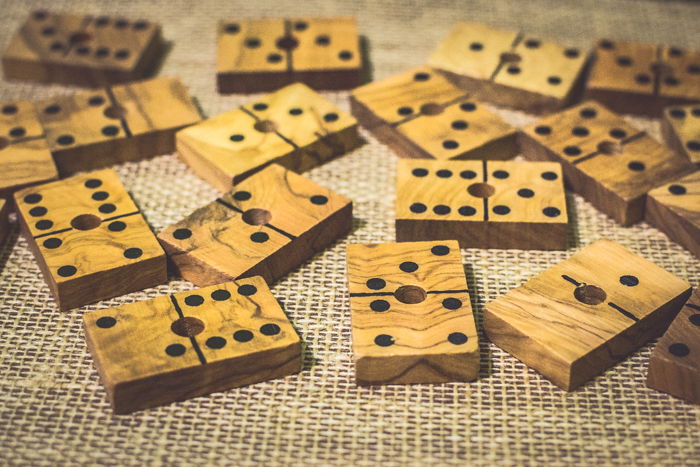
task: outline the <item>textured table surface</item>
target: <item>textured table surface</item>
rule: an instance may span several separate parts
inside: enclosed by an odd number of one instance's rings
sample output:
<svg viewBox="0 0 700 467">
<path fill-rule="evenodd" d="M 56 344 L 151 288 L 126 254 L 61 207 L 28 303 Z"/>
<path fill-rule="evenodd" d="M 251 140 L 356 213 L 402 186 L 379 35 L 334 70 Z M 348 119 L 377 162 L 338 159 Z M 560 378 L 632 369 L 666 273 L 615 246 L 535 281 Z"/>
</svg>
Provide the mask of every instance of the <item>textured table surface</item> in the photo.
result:
<svg viewBox="0 0 700 467">
<path fill-rule="evenodd" d="M 81 313 L 191 288 L 192 284 L 175 279 L 161 286 L 64 313 L 58 312 L 24 239 L 14 232 L 0 254 L 0 463 L 31 465 L 64 463 L 147 464 L 278 464 L 399 465 L 424 463 L 515 464 L 700 464 L 700 408 L 651 390 L 644 383 L 652 343 L 573 393 L 566 393 L 490 343 L 482 342 L 481 378 L 472 383 L 357 388 L 351 359 L 349 306 L 345 276 L 345 247 L 348 242 L 386 242 L 394 240 L 393 216 L 395 155 L 363 131 L 367 143 L 357 150 L 309 173 L 309 177 L 355 200 L 355 228 L 352 234 L 308 261 L 272 287 L 307 346 L 301 374 L 124 416 L 113 416 L 85 345 L 81 324 Z M 222 17 L 357 15 L 361 33 L 367 37 L 374 76 L 377 80 L 422 63 L 453 22 L 462 19 L 527 31 L 582 47 L 601 36 L 675 44 L 700 49 L 700 4 L 692 2 L 612 1 L 418 1 L 353 2 L 336 0 L 232 2 L 168 0 L 114 2 L 85 0 L 44 2 L 3 0 L 0 4 L 0 43 L 2 47 L 33 7 L 160 20 L 172 46 L 160 74 L 180 76 L 210 116 L 250 100 L 250 96 L 218 96 L 215 91 L 215 22 Z M 619 227 L 578 196 L 569 194 L 572 222 L 567 252 L 462 250 L 480 329 L 483 305 L 600 237 L 612 239 L 696 285 L 700 278 L 700 262 L 660 232 L 643 223 L 630 228 Z M 156 231 L 216 197 L 216 191 L 197 178 L 175 155 L 163 155 L 148 161 L 117 166 L 117 170 Z M 73 92 L 70 88 L 2 82 L 0 101 L 24 98 L 34 99 Z M 498 112 L 517 126 L 534 121 L 530 115 L 505 110 Z M 630 122 L 659 136 L 658 122 L 631 118 Z M 348 108 L 347 93 L 327 94 L 344 109 Z"/>
</svg>

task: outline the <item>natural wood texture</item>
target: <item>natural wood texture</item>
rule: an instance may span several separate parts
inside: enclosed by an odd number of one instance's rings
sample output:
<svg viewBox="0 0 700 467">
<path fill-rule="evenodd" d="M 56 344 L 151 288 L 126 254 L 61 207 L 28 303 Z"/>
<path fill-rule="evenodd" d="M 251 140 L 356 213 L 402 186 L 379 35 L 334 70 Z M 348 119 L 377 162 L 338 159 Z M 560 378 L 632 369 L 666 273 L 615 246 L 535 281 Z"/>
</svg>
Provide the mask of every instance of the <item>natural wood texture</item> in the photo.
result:
<svg viewBox="0 0 700 467">
<path fill-rule="evenodd" d="M 66 310 L 160 284 L 167 280 L 167 268 L 165 255 L 149 226 L 114 171 L 103 170 L 77 175 L 67 179 L 27 188 L 15 193 L 19 222 L 60 310 Z"/>
<path fill-rule="evenodd" d="M 302 82 L 315 89 L 334 90 L 351 88 L 360 84 L 363 64 L 355 18 L 302 18 L 288 19 L 274 18 L 254 20 L 231 19 L 222 21 L 218 24 L 217 65 L 217 84 L 219 93 L 246 93 L 270 91 L 294 82 Z"/>
<path fill-rule="evenodd" d="M 517 155 L 517 130 L 471 97 L 447 81 L 444 77 L 427 67 L 420 67 L 382 81 L 370 83 L 354 90 L 351 96 L 351 109 L 356 118 L 381 141 L 391 147 L 399 156 L 408 158 L 459 159 L 508 159 Z"/>
<path fill-rule="evenodd" d="M 690 161 L 694 163 L 697 168 L 700 168 L 700 104 L 695 106 L 675 107 L 670 107 L 664 110 L 663 117 L 661 124 L 661 129 L 664 140 L 668 145 L 678 152 L 687 156 Z"/>
<path fill-rule="evenodd" d="M 435 161 L 401 160 L 398 166 L 396 206 L 396 241 L 437 240 L 458 240 L 461 248 L 544 249 L 565 249 L 568 219 L 561 164 L 550 162 L 491 161 Z"/>
<path fill-rule="evenodd" d="M 231 191 L 159 233 L 158 238 L 182 277 L 200 286 L 208 285 L 239 278 L 260 275 L 270 284 L 293 269 L 349 231 L 352 225 L 352 204 L 350 200 L 277 165 L 273 164 L 238 185 Z"/>
<path fill-rule="evenodd" d="M 149 300 L 84 314 L 84 326 L 87 343 L 115 413 L 122 414 L 285 376 L 301 370 L 301 341 L 295 330 L 262 278 L 251 278 L 168 295 Z"/>
<path fill-rule="evenodd" d="M 40 120 L 45 130 L 49 146 L 62 177 L 80 171 L 102 168 L 118 163 L 139 160 L 161 154 L 166 154 L 175 151 L 175 131 L 200 121 L 200 116 L 185 87 L 178 78 L 157 78 L 145 81 L 45 100 L 36 104 Z"/>
<path fill-rule="evenodd" d="M 58 175 L 54 162 L 49 151 L 43 129 L 38 120 L 34 105 L 27 101 L 0 103 L 0 147 L 0 196 L 5 197 L 11 195 L 13 191 L 22 187 L 55 179 Z"/>
<path fill-rule="evenodd" d="M 498 29 L 477 23 L 458 22 L 429 58 L 428 64 L 441 71 L 460 87 L 474 93 L 475 97 L 485 101 L 538 113 L 548 113 L 570 104 L 582 87 L 584 71 L 588 59 L 587 54 L 577 49 L 532 37 L 522 33 Z"/>
<path fill-rule="evenodd" d="M 237 183 L 271 163 L 277 163 L 297 172 L 301 173 L 349 151 L 358 145 L 357 122 L 352 116 L 341 111 L 329 101 L 303 84 L 296 83 L 228 112 L 224 113 L 178 132 L 176 136 L 178 153 L 198 175 L 221 191 L 229 191 L 233 183 Z"/>
<path fill-rule="evenodd" d="M 647 381 L 649 387 L 700 405 L 700 294 L 697 289 L 671 324 L 669 328 L 659 341 L 650 359 Z"/>
<path fill-rule="evenodd" d="M 486 305 L 484 315 L 484 328 L 491 341 L 543 375 L 564 390 L 571 391 L 622 359 L 649 340 L 663 332 L 690 295 L 690 286 L 682 280 L 611 241 L 599 240 L 571 257 Z"/>
<path fill-rule="evenodd" d="M 347 247 L 348 276 L 352 322 L 353 349 L 357 383 L 361 385 L 431 383 L 474 380 L 479 374 L 479 351 L 478 338 L 459 247 L 456 241 L 376 244 L 352 244 Z"/>
<path fill-rule="evenodd" d="M 700 52 L 671 47 L 603 39 L 597 42 L 594 60 L 587 83 L 586 97 L 597 100 L 616 112 L 642 114 L 659 118 L 664 107 L 700 101 Z"/>
<path fill-rule="evenodd" d="M 700 170 L 691 174 L 648 192 L 645 220 L 664 232 L 674 241 L 682 245 L 700 259 Z"/>
<path fill-rule="evenodd" d="M 10 203 L 6 199 L 0 198 L 0 247 L 3 245 L 8 236 L 10 232 L 11 227 L 9 221 L 10 207 Z"/>
<path fill-rule="evenodd" d="M 566 182 L 598 209 L 626 227 L 643 218 L 646 193 L 651 190 L 692 170 L 692 166 L 686 158 L 654 140 L 644 132 L 638 130 L 626 123 L 623 119 L 596 102 L 588 101 L 578 106 L 545 118 L 524 128 L 520 135 L 523 154 L 527 159 L 557 161 L 562 163 Z"/>
<path fill-rule="evenodd" d="M 2 58 L 5 78 L 91 87 L 95 87 L 141 79 L 153 72 L 164 49 L 160 25 L 143 20 L 134 21 L 121 18 L 82 16 L 70 14 L 56 14 L 43 11 L 35 11 L 29 15 L 28 19 L 12 38 Z"/>
</svg>

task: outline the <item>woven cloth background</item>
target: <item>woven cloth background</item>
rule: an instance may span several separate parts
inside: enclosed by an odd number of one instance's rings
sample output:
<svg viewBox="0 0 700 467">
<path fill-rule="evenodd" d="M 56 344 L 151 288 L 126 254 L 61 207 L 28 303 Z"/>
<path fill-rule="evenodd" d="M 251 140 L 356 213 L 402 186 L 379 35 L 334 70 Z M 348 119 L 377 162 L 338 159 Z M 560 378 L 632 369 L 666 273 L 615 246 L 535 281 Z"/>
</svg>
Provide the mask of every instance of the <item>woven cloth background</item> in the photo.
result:
<svg viewBox="0 0 700 467">
<path fill-rule="evenodd" d="M 393 216 L 395 155 L 363 131 L 367 143 L 351 154 L 309 172 L 309 177 L 355 200 L 356 230 L 309 261 L 272 287 L 307 346 L 303 372 L 292 376 L 125 416 L 113 416 L 83 340 L 80 317 L 86 311 L 144 299 L 193 286 L 181 280 L 65 313 L 58 312 L 24 239 L 15 231 L 3 248 L 0 263 L 0 456 L 3 464 L 29 465 L 89 463 L 119 464 L 334 464 L 338 465 L 479 464 L 648 464 L 687 465 L 700 463 L 700 408 L 651 390 L 644 383 L 652 343 L 573 393 L 565 393 L 493 345 L 483 341 L 481 378 L 472 383 L 357 388 L 351 358 L 349 305 L 345 281 L 345 245 L 349 242 L 386 242 L 394 240 Z M 455 20 L 465 19 L 513 28 L 583 47 L 601 35 L 700 48 L 700 4 L 691 2 L 613 1 L 411 1 L 357 2 L 335 0 L 227 2 L 170 0 L 134 1 L 55 0 L 51 2 L 1 0 L 0 39 L 2 47 L 32 8 L 149 18 L 163 23 L 165 37 L 173 43 L 160 74 L 180 76 L 210 116 L 252 99 L 248 96 L 217 96 L 214 86 L 215 22 L 222 17 L 357 15 L 362 35 L 367 36 L 374 77 L 380 79 L 421 63 Z M 600 237 L 612 239 L 696 285 L 700 276 L 700 262 L 646 223 L 622 229 L 578 196 L 570 195 L 572 225 L 568 252 L 462 250 L 479 328 L 483 305 Z M 115 168 L 157 231 L 217 196 L 216 191 L 197 178 L 174 154 Z M 2 83 L 0 101 L 71 93 L 75 89 L 19 83 Z M 526 114 L 504 110 L 499 112 L 517 126 L 534 120 Z M 631 122 L 659 137 L 657 122 L 632 118 Z M 327 95 L 347 110 L 347 92 Z"/>
</svg>

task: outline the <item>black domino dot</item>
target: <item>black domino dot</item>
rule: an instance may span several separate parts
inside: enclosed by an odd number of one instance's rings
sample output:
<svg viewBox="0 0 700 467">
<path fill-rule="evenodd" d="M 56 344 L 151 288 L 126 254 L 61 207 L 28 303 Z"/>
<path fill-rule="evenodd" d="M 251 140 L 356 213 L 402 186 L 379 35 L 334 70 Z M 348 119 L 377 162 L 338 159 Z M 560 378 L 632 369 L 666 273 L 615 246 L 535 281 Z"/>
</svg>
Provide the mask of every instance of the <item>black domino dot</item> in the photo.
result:
<svg viewBox="0 0 700 467">
<path fill-rule="evenodd" d="M 535 133 L 539 134 L 540 135 L 549 135 L 553 132 L 552 131 L 551 127 L 546 125 L 540 125 L 535 128 Z"/>
<path fill-rule="evenodd" d="M 46 208 L 42 206 L 37 206 L 33 208 L 28 211 L 31 216 L 38 217 L 44 216 L 47 212 Z"/>
<path fill-rule="evenodd" d="M 246 284 L 239 286 L 237 290 L 238 294 L 242 295 L 243 296 L 249 296 L 253 295 L 257 292 L 257 288 L 254 286 L 250 284 Z"/>
<path fill-rule="evenodd" d="M 36 221 L 35 227 L 40 230 L 46 230 L 50 229 L 53 225 L 53 222 L 49 220 L 44 219 L 37 222 Z"/>
<path fill-rule="evenodd" d="M 116 210 L 116 206 L 110 203 L 106 203 L 99 206 L 98 210 L 102 213 L 108 214 L 113 212 Z"/>
<path fill-rule="evenodd" d="M 446 215 L 450 213 L 451 211 L 450 207 L 445 205 L 437 205 L 433 207 L 433 212 L 438 215 Z"/>
<path fill-rule="evenodd" d="M 690 352 L 690 349 L 685 344 L 681 343 L 675 343 L 670 345 L 668 349 L 671 354 L 678 357 L 683 357 L 687 356 Z"/>
<path fill-rule="evenodd" d="M 123 60 L 128 58 L 130 54 L 129 50 L 125 49 L 121 49 L 117 51 L 116 52 L 114 56 L 116 58 L 120 60 Z"/>
<path fill-rule="evenodd" d="M 444 149 L 455 149 L 459 147 L 459 145 L 456 141 L 452 140 L 444 140 L 442 144 Z"/>
<path fill-rule="evenodd" d="M 510 74 L 518 74 L 521 72 L 521 68 L 519 66 L 515 65 L 511 65 L 507 67 L 506 71 Z"/>
<path fill-rule="evenodd" d="M 55 114 L 59 112 L 60 112 L 61 108 L 60 106 L 56 104 L 54 104 L 47 106 L 44 110 L 44 112 L 47 114 Z"/>
<path fill-rule="evenodd" d="M 401 106 L 403 107 L 399 107 L 397 111 L 399 115 L 403 115 L 404 116 L 409 115 L 413 113 L 413 109 L 411 107 L 405 106 Z"/>
<path fill-rule="evenodd" d="M 547 79 L 548 83 L 551 85 L 557 85 L 561 84 L 562 81 L 560 77 L 558 76 L 549 76 Z"/>
<path fill-rule="evenodd" d="M 214 349 L 218 349 L 223 348 L 226 344 L 226 339 L 222 337 L 218 336 L 214 336 L 209 338 L 205 341 L 205 345 L 209 348 Z"/>
<path fill-rule="evenodd" d="M 200 295 L 196 294 L 192 294 L 187 296 L 184 301 L 189 306 L 199 306 L 203 304 L 204 302 L 204 298 Z"/>
<path fill-rule="evenodd" d="M 92 199 L 98 201 L 102 201 L 108 198 L 109 196 L 108 192 L 102 191 L 97 191 L 92 194 Z"/>
<path fill-rule="evenodd" d="M 267 233 L 263 232 L 256 232 L 252 234 L 251 234 L 250 238 L 253 242 L 258 243 L 263 243 L 269 240 L 269 236 Z"/>
<path fill-rule="evenodd" d="M 16 128 L 12 128 L 9 132 L 10 137 L 18 138 L 23 136 L 26 134 L 26 130 L 22 127 L 14 127 Z"/>
<path fill-rule="evenodd" d="M 468 124 L 466 121 L 462 120 L 454 120 L 451 125 L 453 129 L 458 130 L 464 130 L 468 128 Z"/>
<path fill-rule="evenodd" d="M 476 214 L 476 210 L 474 207 L 468 206 L 461 206 L 458 211 L 460 215 L 467 217 L 472 216 Z"/>
<path fill-rule="evenodd" d="M 427 170 L 423 168 L 415 168 L 417 169 L 413 169 L 412 174 L 413 176 L 420 177 L 424 177 L 428 175 L 428 170 Z"/>
<path fill-rule="evenodd" d="M 315 42 L 316 44 L 321 46 L 325 46 L 329 45 L 331 40 L 329 36 L 327 35 L 320 35 L 316 37 Z"/>
<path fill-rule="evenodd" d="M 128 25 L 128 21 L 124 19 L 117 19 L 115 22 L 115 27 L 119 29 L 123 29 L 127 27 Z"/>
<path fill-rule="evenodd" d="M 692 115 L 696 117 L 700 117 L 700 107 L 696 107 L 691 110 Z"/>
<path fill-rule="evenodd" d="M 301 115 L 303 112 L 304 111 L 300 108 L 293 108 L 289 110 L 289 114 L 295 116 Z"/>
<path fill-rule="evenodd" d="M 419 267 L 415 262 L 409 261 L 405 261 L 407 262 L 402 262 L 399 266 L 400 270 L 404 272 L 411 273 L 416 271 Z"/>
<path fill-rule="evenodd" d="M 224 289 L 220 289 L 216 290 L 211 293 L 211 297 L 213 300 L 220 301 L 228 300 L 231 296 L 230 292 Z"/>
<path fill-rule="evenodd" d="M 48 249 L 53 249 L 57 248 L 61 246 L 62 242 L 63 241 L 58 238 L 48 238 L 43 242 L 43 246 Z"/>
<path fill-rule="evenodd" d="M 59 276 L 64 277 L 69 277 L 77 273 L 77 268 L 71 265 L 66 265 L 58 268 L 57 272 Z"/>
<path fill-rule="evenodd" d="M 639 284 L 639 280 L 636 276 L 630 275 L 624 275 L 619 278 L 620 283 L 626 286 L 631 287 L 635 286 Z"/>
<path fill-rule="evenodd" d="M 62 135 L 57 138 L 56 142 L 60 145 L 65 146 L 73 144 L 75 140 L 73 136 L 69 135 Z"/>
<path fill-rule="evenodd" d="M 90 48 L 86 46 L 80 46 L 75 49 L 77 54 L 80 55 L 86 55 L 90 52 Z"/>
<path fill-rule="evenodd" d="M 243 343 L 248 342 L 253 339 L 253 334 L 251 331 L 247 330 L 237 330 L 233 335 L 234 340 L 238 341 Z"/>
<path fill-rule="evenodd" d="M 452 176 L 452 172 L 449 170 L 443 169 L 436 171 L 436 175 L 441 178 L 448 178 Z"/>
<path fill-rule="evenodd" d="M 454 345 L 461 345 L 467 342 L 468 341 L 468 337 L 463 333 L 459 332 L 455 332 L 448 335 L 448 341 Z"/>
<path fill-rule="evenodd" d="M 575 156 L 580 155 L 582 151 L 579 147 L 575 146 L 566 146 L 564 149 L 564 153 L 569 156 Z"/>
<path fill-rule="evenodd" d="M 686 69 L 688 73 L 693 74 L 700 74 L 700 65 L 696 64 L 691 64 Z"/>
<path fill-rule="evenodd" d="M 120 221 L 113 221 L 115 222 L 111 222 L 108 226 L 108 229 L 113 232 L 118 232 L 122 231 L 126 228 L 126 224 L 124 222 Z"/>
<path fill-rule="evenodd" d="M 240 28 L 238 24 L 234 23 L 229 23 L 231 24 L 226 24 L 224 28 L 224 31 L 229 34 L 235 34 L 239 32 Z"/>
<path fill-rule="evenodd" d="M 630 57 L 626 56 L 620 56 L 619 58 L 618 56 L 616 61 L 619 66 L 628 67 L 632 65 L 633 61 Z"/>
<path fill-rule="evenodd" d="M 259 328 L 260 332 L 260 333 L 267 336 L 271 336 L 279 334 L 281 330 L 279 326 L 276 324 L 272 323 L 268 323 L 263 325 Z"/>
<path fill-rule="evenodd" d="M 644 73 L 640 73 L 635 76 L 635 81 L 640 84 L 647 84 L 651 82 L 651 78 L 648 74 Z"/>
<path fill-rule="evenodd" d="M 380 300 L 375 300 L 370 303 L 370 308 L 372 311 L 379 312 L 384 312 L 388 310 L 389 310 L 390 306 L 389 302 L 385 300 L 379 299 Z"/>
<path fill-rule="evenodd" d="M 328 203 L 328 199 L 326 196 L 322 195 L 315 195 L 310 198 L 311 203 L 317 205 L 323 205 L 327 203 Z"/>
<path fill-rule="evenodd" d="M 668 187 L 668 189 L 671 194 L 678 195 L 682 195 L 687 193 L 687 189 L 683 185 L 673 184 Z"/>
<path fill-rule="evenodd" d="M 583 137 L 588 136 L 590 132 L 589 131 L 586 127 L 582 127 L 578 126 L 572 129 L 572 134 L 579 137 Z"/>
<path fill-rule="evenodd" d="M 366 286 L 370 289 L 374 290 L 378 290 L 382 289 L 386 286 L 386 282 L 383 279 L 379 278 L 372 278 L 366 281 Z"/>
<path fill-rule="evenodd" d="M 233 195 L 233 199 L 234 199 L 238 201 L 244 201 L 249 200 L 252 196 L 250 192 L 246 191 L 236 191 Z"/>
<path fill-rule="evenodd" d="M 374 340 L 375 344 L 379 346 L 384 347 L 390 346 L 394 344 L 394 340 L 392 336 L 385 334 L 381 334 L 377 336 L 376 336 Z"/>
<path fill-rule="evenodd" d="M 233 142 L 240 142 L 244 140 L 244 135 L 240 134 L 232 134 L 229 139 Z"/>
<path fill-rule="evenodd" d="M 558 217 L 561 213 L 561 212 L 558 208 L 554 207 L 545 207 L 542 212 L 545 216 L 550 217 Z"/>
<path fill-rule="evenodd" d="M 413 203 L 409 208 L 411 212 L 419 214 L 425 212 L 427 209 L 426 205 L 425 205 L 421 203 Z"/>
<path fill-rule="evenodd" d="M 98 179 L 87 179 L 89 180 L 85 181 L 84 186 L 91 189 L 97 188 L 102 185 L 102 181 Z"/>
<path fill-rule="evenodd" d="M 18 109 L 16 105 L 10 104 L 11 105 L 6 105 L 2 107 L 2 113 L 6 115 L 12 115 L 17 113 Z"/>
<path fill-rule="evenodd" d="M 88 103 L 91 106 L 98 106 L 102 105 L 105 101 L 103 97 L 101 96 L 94 96 L 89 98 Z"/>
<path fill-rule="evenodd" d="M 584 108 L 579 113 L 582 118 L 588 118 L 586 119 L 594 118 L 597 116 L 597 112 L 595 109 L 591 108 Z"/>
<path fill-rule="evenodd" d="M 278 63 L 282 61 L 282 55 L 281 55 L 278 53 L 269 53 L 266 59 L 269 63 Z"/>
<path fill-rule="evenodd" d="M 627 133 L 623 130 L 618 128 L 613 128 L 609 133 L 611 137 L 618 139 L 622 139 L 626 137 Z"/>
<path fill-rule="evenodd" d="M 353 56 L 352 52 L 345 50 L 346 51 L 341 51 L 338 55 L 338 57 L 342 60 L 346 60 L 344 61 L 350 60 Z"/>
<path fill-rule="evenodd" d="M 244 42 L 245 46 L 249 48 L 256 48 L 260 47 L 261 43 L 261 41 L 257 38 L 247 38 Z"/>
<path fill-rule="evenodd" d="M 143 255 L 143 251 L 139 248 L 129 248 L 125 250 L 123 254 L 125 258 L 130 259 L 134 259 L 138 258 Z"/>
<path fill-rule="evenodd" d="M 645 170 L 645 164 L 639 161 L 633 161 L 628 164 L 628 168 L 633 171 L 641 171 Z"/>
<path fill-rule="evenodd" d="M 552 180 L 556 180 L 558 177 L 557 173 L 549 171 L 541 173 L 541 177 L 545 180 L 552 181 Z"/>
<path fill-rule="evenodd" d="M 100 328 L 106 329 L 109 328 L 113 327 L 116 323 L 116 319 L 110 316 L 103 316 L 105 317 L 101 317 L 96 320 L 96 325 Z"/>
<path fill-rule="evenodd" d="M 526 198 L 532 198 L 534 195 L 534 191 L 530 190 L 532 189 L 523 188 L 523 189 L 518 190 L 517 194 L 521 197 Z"/>
<path fill-rule="evenodd" d="M 696 326 L 700 326 L 700 314 L 697 313 L 690 316 L 689 317 L 689 322 L 694 325 Z"/>
<path fill-rule="evenodd" d="M 471 179 L 475 178 L 477 174 L 474 171 L 470 170 L 463 170 L 465 171 L 460 172 L 460 177 L 466 179 Z"/>
<path fill-rule="evenodd" d="M 23 199 L 25 203 L 31 204 L 35 204 L 41 201 L 44 198 L 39 194 L 35 193 L 31 193 L 33 194 L 26 195 Z"/>
<path fill-rule="evenodd" d="M 414 80 L 417 81 L 426 81 L 430 78 L 430 74 L 423 72 L 419 72 L 414 74 Z"/>
<path fill-rule="evenodd" d="M 539 40 L 535 39 L 529 39 L 525 41 L 525 46 L 532 49 L 540 47 L 541 43 Z"/>
<path fill-rule="evenodd" d="M 174 238 L 179 240 L 183 240 L 191 237 L 192 233 L 189 229 L 183 228 L 179 228 L 181 229 L 176 229 L 173 233 Z"/>
<path fill-rule="evenodd" d="M 463 103 L 460 105 L 460 109 L 467 112 L 475 111 L 477 107 L 476 104 L 469 102 L 465 102 L 467 103 Z"/>
<path fill-rule="evenodd" d="M 671 117 L 676 118 L 685 118 L 686 114 L 686 112 L 682 109 L 672 109 L 669 113 Z"/>
<path fill-rule="evenodd" d="M 681 82 L 675 77 L 671 76 L 664 78 L 664 83 L 669 86 L 676 86 Z"/>
<path fill-rule="evenodd" d="M 507 171 L 503 170 L 495 170 L 492 175 L 496 178 L 499 179 L 505 179 L 509 177 L 509 173 Z"/>
<path fill-rule="evenodd" d="M 168 346 L 167 346 L 165 350 L 166 354 L 170 356 L 175 357 L 181 356 L 185 353 L 186 349 L 184 345 L 180 344 L 172 344 Z"/>
<path fill-rule="evenodd" d="M 328 122 L 329 123 L 337 121 L 339 118 L 338 114 L 336 113 L 331 112 L 324 115 L 324 121 Z"/>
<path fill-rule="evenodd" d="M 444 256 L 450 253 L 450 248 L 444 245 L 436 245 L 431 248 L 431 253 L 437 256 Z"/>
<path fill-rule="evenodd" d="M 264 103 L 256 103 L 253 105 L 253 109 L 257 111 L 263 111 L 267 109 L 268 107 L 268 105 Z"/>
<path fill-rule="evenodd" d="M 304 21 L 299 21 L 295 23 L 294 28 L 295 30 L 299 31 L 303 31 L 307 29 L 308 27 L 308 23 Z"/>
<path fill-rule="evenodd" d="M 498 205 L 493 207 L 493 212 L 496 214 L 501 215 L 505 215 L 511 212 L 510 208 L 504 205 Z"/>
<path fill-rule="evenodd" d="M 687 142 L 686 146 L 687 148 L 688 149 L 695 152 L 696 151 L 700 151 L 700 141 L 696 141 L 695 140 Z"/>
<path fill-rule="evenodd" d="M 683 50 L 676 47 L 671 47 L 669 50 L 670 55 L 673 57 L 679 57 L 683 55 Z"/>
<path fill-rule="evenodd" d="M 462 305 L 462 301 L 458 299 L 450 297 L 443 300 L 442 303 L 443 307 L 447 309 L 454 310 L 459 309 Z"/>
<path fill-rule="evenodd" d="M 110 125 L 103 127 L 101 131 L 103 135 L 108 136 L 114 136 L 118 134 L 119 132 L 119 127 L 113 125 Z"/>
<path fill-rule="evenodd" d="M 469 46 L 470 50 L 475 51 L 479 51 L 483 50 L 483 44 L 479 42 L 472 42 Z"/>
</svg>

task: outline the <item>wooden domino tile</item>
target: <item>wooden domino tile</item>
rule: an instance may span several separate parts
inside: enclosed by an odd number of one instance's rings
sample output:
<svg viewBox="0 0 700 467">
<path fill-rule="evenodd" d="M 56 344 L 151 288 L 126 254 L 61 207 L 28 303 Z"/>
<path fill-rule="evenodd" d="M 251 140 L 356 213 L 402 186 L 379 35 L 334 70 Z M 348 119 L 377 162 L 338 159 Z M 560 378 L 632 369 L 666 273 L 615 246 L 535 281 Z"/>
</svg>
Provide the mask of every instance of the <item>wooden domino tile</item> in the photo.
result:
<svg viewBox="0 0 700 467">
<path fill-rule="evenodd" d="M 9 220 L 10 208 L 10 204 L 7 199 L 0 198 L 0 248 L 4 245 L 5 240 L 6 240 L 10 233 L 11 227 Z"/>
<path fill-rule="evenodd" d="M 484 328 L 490 341 L 543 375 L 563 390 L 571 391 L 613 365 L 651 339 L 661 334 L 691 294 L 689 284 L 611 241 L 599 240 L 571 257 L 486 305 L 484 315 Z"/>
<path fill-rule="evenodd" d="M 409 158 L 429 158 L 442 160 L 457 159 L 509 159 L 518 154 L 517 139 L 517 130 L 463 91 L 451 84 L 446 78 L 427 67 L 420 67 L 382 81 L 370 83 L 354 90 L 351 95 L 351 108 L 358 121 L 384 143 L 390 146 L 399 156 Z"/>
<path fill-rule="evenodd" d="M 290 83 L 301 82 L 315 89 L 330 90 L 350 89 L 359 85 L 362 78 L 363 63 L 355 18 L 301 18 L 291 19 L 273 18 L 253 20 L 232 19 L 221 21 L 218 26 L 217 51 L 217 84 L 219 93 L 248 93 L 272 91 Z"/>
<path fill-rule="evenodd" d="M 691 170 L 692 166 L 686 158 L 661 144 L 645 133 L 627 124 L 623 119 L 596 102 L 590 101 L 545 118 L 524 128 L 520 136 L 523 155 L 529 160 L 550 160 L 562 163 L 564 175 L 568 184 L 598 209 L 625 227 L 643 219 L 646 193 L 650 190 L 678 177 Z"/>
<path fill-rule="evenodd" d="M 665 143 L 681 154 L 685 154 L 692 163 L 698 168 L 700 168 L 700 105 L 681 107 L 683 106 L 670 107 L 665 109 L 661 123 L 661 130 Z"/>
<path fill-rule="evenodd" d="M 49 99 L 37 104 L 40 120 L 59 171 L 62 176 L 82 171 L 102 168 L 119 163 L 139 160 L 156 155 L 170 153 L 175 150 L 175 131 L 200 121 L 200 116 L 185 87 L 178 78 L 157 78 L 150 80 L 98 90 L 78 93 L 74 95 Z"/>
<path fill-rule="evenodd" d="M 103 86 L 140 79 L 153 72 L 164 50 L 164 43 L 159 25 L 143 20 L 134 21 L 122 18 L 83 16 L 71 14 L 57 14 L 44 11 L 32 12 L 26 21 L 12 38 L 2 58 L 5 79 L 23 80 L 90 87 Z"/>
<path fill-rule="evenodd" d="M 645 217 L 647 222 L 666 233 L 672 240 L 682 245 L 700 259 L 700 170 L 693 173 L 653 190 L 648 193 Z"/>
<path fill-rule="evenodd" d="M 221 191 L 228 191 L 235 184 L 271 163 L 277 163 L 297 172 L 301 173 L 349 151 L 358 145 L 357 122 L 352 116 L 339 110 L 331 102 L 301 83 L 295 83 L 233 110 L 211 118 L 178 132 L 176 138 L 178 152 L 185 162 L 202 178 Z"/>
<path fill-rule="evenodd" d="M 301 176 L 280 166 L 273 164 L 236 186 L 229 192 L 158 234 L 159 239 L 181 276 L 196 285 L 203 286 L 239 278 L 260 275 L 270 284 L 293 269 L 349 231 L 352 225 L 352 202 L 345 197 L 320 186 Z"/>
<path fill-rule="evenodd" d="M 9 196 L 17 189 L 34 184 L 49 181 L 57 178 L 58 174 L 41 125 L 38 120 L 34 105 L 27 101 L 0 103 L 0 174 L 0 196 Z"/>
<path fill-rule="evenodd" d="M 616 112 L 642 114 L 659 118 L 664 107 L 691 103 L 700 101 L 700 52 L 665 46 L 602 39 L 597 42 L 595 49 L 595 59 L 591 68 L 586 90 L 586 97 L 597 100 Z"/>
<path fill-rule="evenodd" d="M 659 341 L 650 359 L 647 381 L 648 387 L 661 391 L 700 405 L 700 293 L 696 291 L 671 324 L 669 328 Z"/>
<path fill-rule="evenodd" d="M 440 161 L 400 160 L 398 166 L 396 208 L 396 241 L 437 240 L 458 239 L 461 248 L 544 249 L 565 249 L 568 220 L 561 165 L 553 162 L 497 161 Z"/>
<path fill-rule="evenodd" d="M 103 170 L 79 175 L 70 178 L 20 190 L 14 194 L 21 227 L 60 310 L 66 310 L 160 284 L 167 280 L 167 267 L 165 254 L 144 218 L 113 170 Z"/>
<path fill-rule="evenodd" d="M 121 414 L 286 376 L 301 370 L 301 341 L 295 330 L 262 278 L 253 277 L 204 288 L 162 296 L 154 299 L 86 313 L 84 317 L 84 327 L 87 343 L 115 413 Z"/>
<path fill-rule="evenodd" d="M 539 39 L 520 32 L 503 30 L 476 23 L 458 22 L 429 58 L 428 65 L 441 71 L 460 87 L 472 91 L 478 91 L 477 97 L 482 100 L 535 113 L 547 113 L 569 105 L 581 90 L 588 54 L 578 49 Z"/>
<path fill-rule="evenodd" d="M 432 383 L 474 380 L 479 374 L 479 351 L 478 338 L 459 247 L 456 241 L 439 242 L 415 242 L 380 244 L 352 244 L 347 246 L 347 258 L 352 327 L 353 350 L 357 383 L 361 385 Z"/>
</svg>

